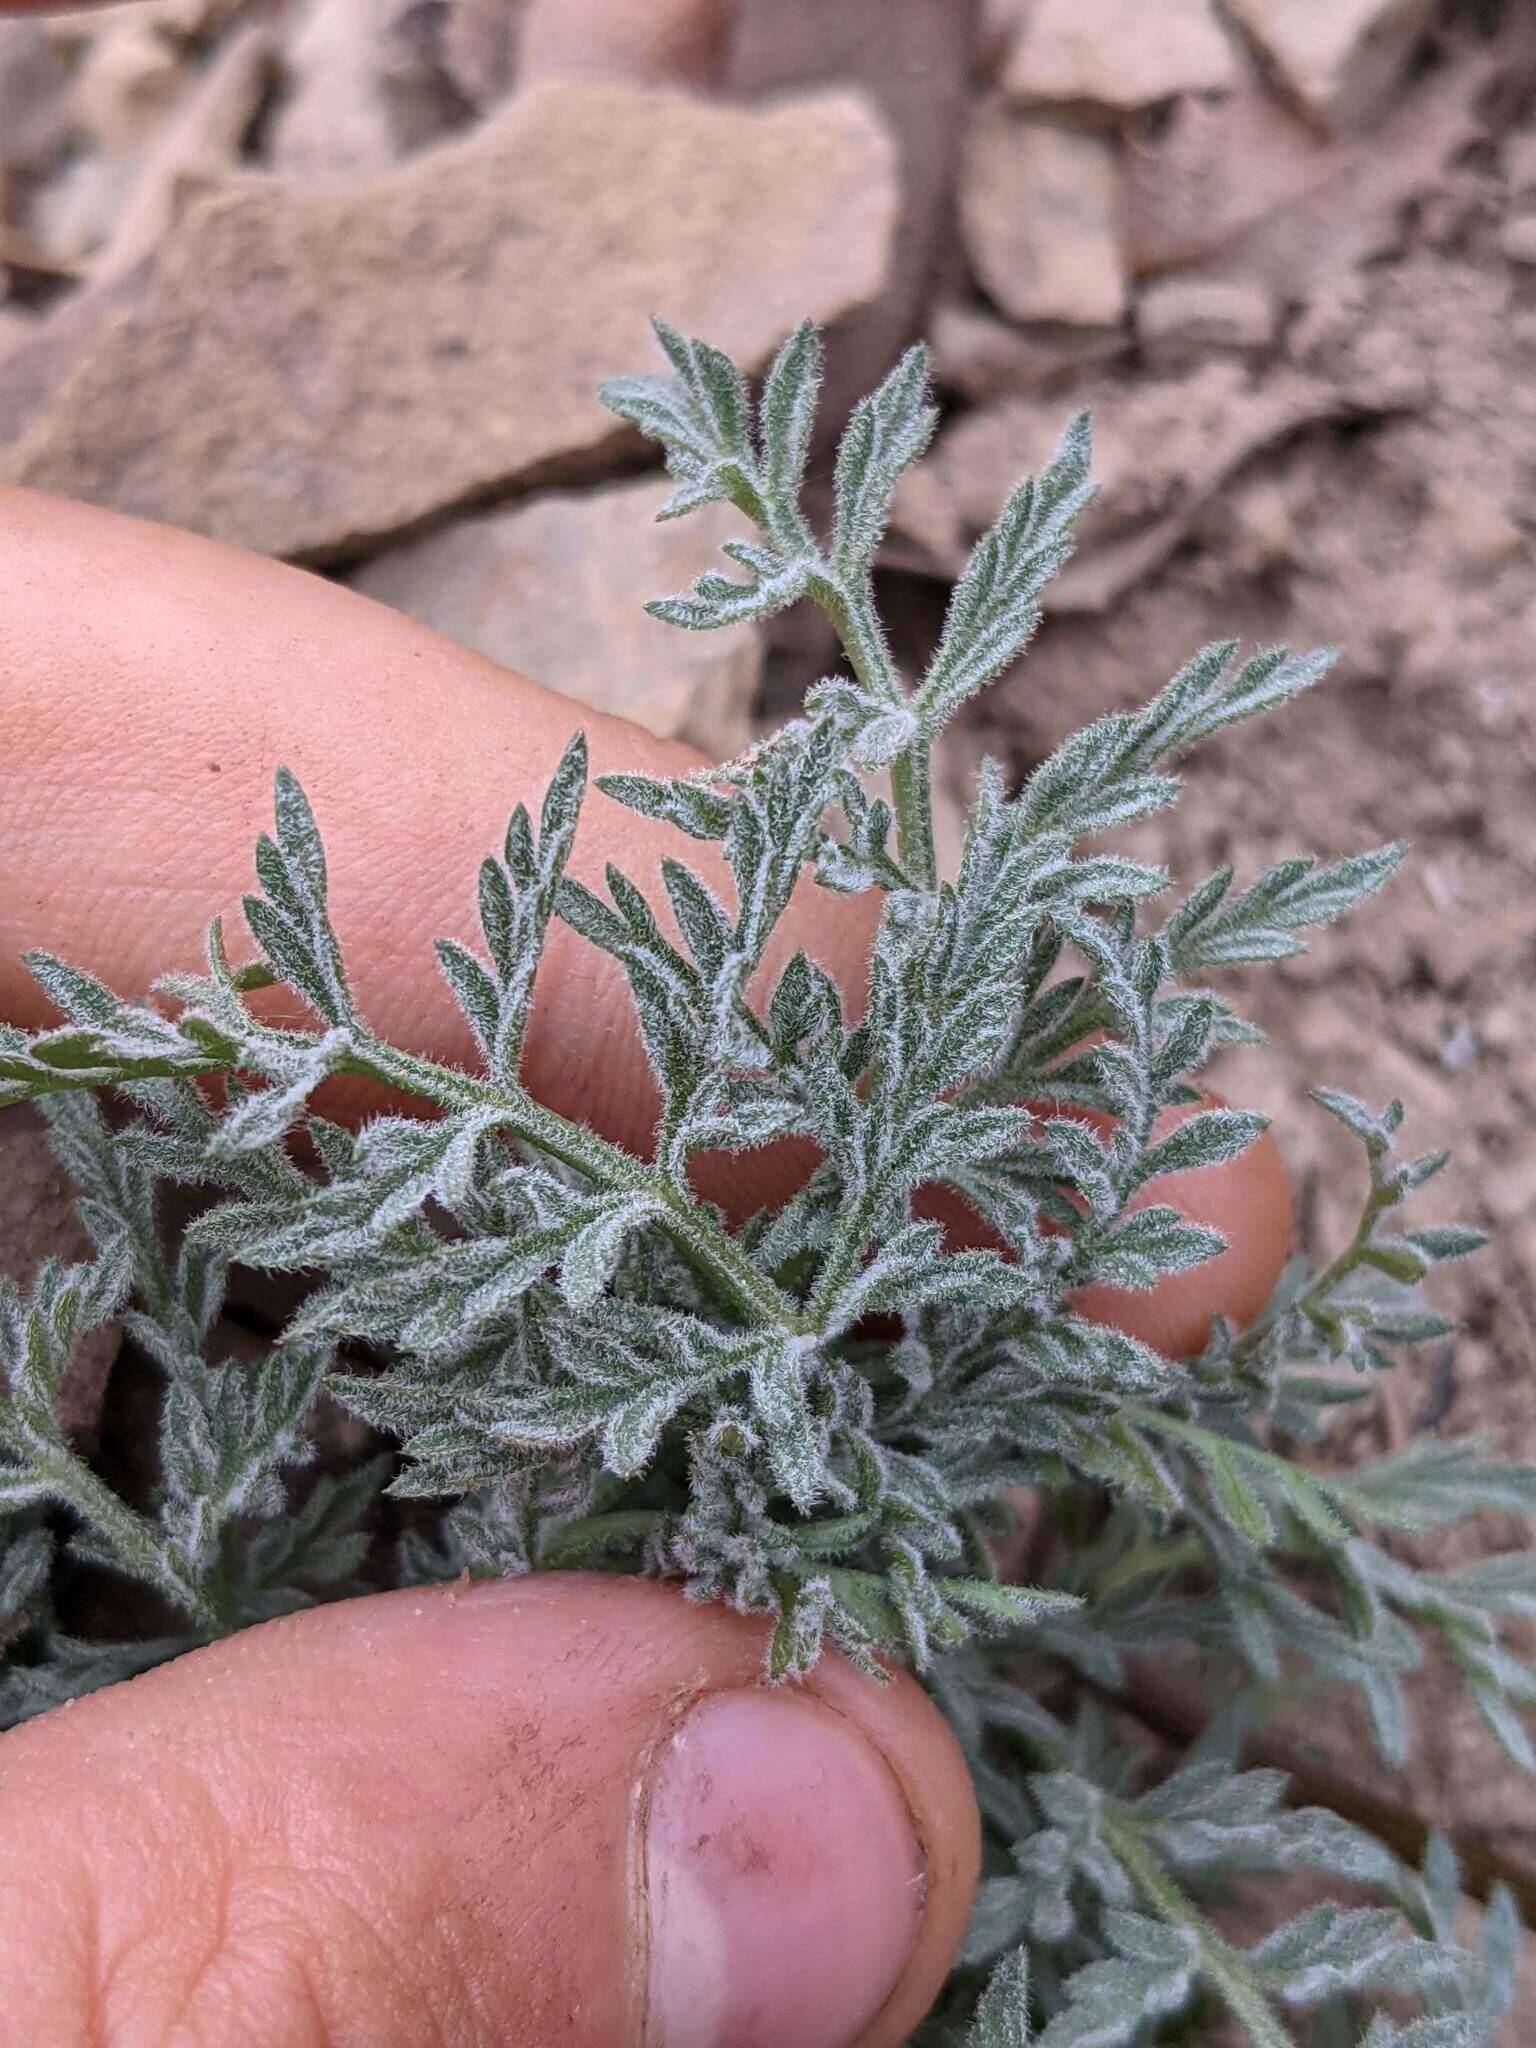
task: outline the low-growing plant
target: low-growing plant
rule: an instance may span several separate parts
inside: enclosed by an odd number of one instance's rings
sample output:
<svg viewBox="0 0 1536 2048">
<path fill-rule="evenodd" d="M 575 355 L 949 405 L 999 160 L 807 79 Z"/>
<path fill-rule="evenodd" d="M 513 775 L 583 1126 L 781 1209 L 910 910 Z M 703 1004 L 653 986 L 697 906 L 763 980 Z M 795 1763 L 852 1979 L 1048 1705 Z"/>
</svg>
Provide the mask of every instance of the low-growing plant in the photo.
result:
<svg viewBox="0 0 1536 2048">
<path fill-rule="evenodd" d="M 1354 1688 L 1389 1762 L 1413 1760 L 1402 1682 L 1436 1638 L 1510 1755 L 1534 1763 L 1517 1711 L 1536 1679 L 1501 1643 L 1501 1617 L 1536 1613 L 1536 1564 L 1525 1552 L 1446 1571 L 1418 1568 L 1379 1539 L 1488 1509 L 1531 1510 L 1536 1473 L 1434 1438 L 1352 1470 L 1299 1455 L 1409 1347 L 1448 1333 L 1416 1291 L 1431 1268 L 1476 1249 L 1476 1231 L 1402 1228 L 1400 1206 L 1446 1162 L 1399 1151 L 1400 1114 L 1319 1087 L 1316 1102 L 1359 1138 L 1364 1192 L 1354 1239 L 1320 1271 L 1293 1270 L 1250 1329 L 1215 1320 L 1200 1356 L 1176 1361 L 1073 1310 L 1088 1284 L 1140 1290 L 1215 1257 L 1224 1239 L 1144 1195 L 1163 1176 L 1233 1160 L 1263 1119 L 1204 1101 L 1190 1082 L 1218 1047 L 1259 1037 L 1207 978 L 1236 964 L 1283 958 L 1391 876 L 1401 849 L 1281 862 L 1241 887 L 1226 868 L 1181 894 L 1166 871 L 1100 848 L 1098 836 L 1175 801 L 1174 762 L 1202 739 L 1310 690 L 1330 657 L 1205 647 L 1140 710 L 1101 717 L 1013 787 L 984 763 L 956 874 L 936 871 L 929 764 L 943 726 L 1022 653 L 1091 490 L 1086 416 L 974 547 L 922 678 L 899 676 L 877 612 L 872 569 L 896 486 L 936 425 L 920 348 L 856 409 L 838 447 L 830 536 L 816 535 L 801 503 L 822 362 L 810 325 L 784 343 L 756 403 L 728 358 L 657 323 L 669 371 L 606 386 L 607 404 L 663 447 L 677 485 L 663 518 L 725 499 L 758 533 L 726 544 L 732 568 L 650 608 L 683 628 L 725 627 L 809 599 L 836 624 L 850 672 L 814 685 L 800 715 L 742 760 L 673 781 L 606 776 L 601 795 L 724 855 L 727 898 L 679 858 L 663 864 L 668 917 L 614 869 L 602 897 L 565 872 L 587 784 L 583 740 L 571 740 L 535 820 L 520 807 L 478 879 L 483 951 L 442 940 L 439 962 L 481 1048 L 470 1072 L 383 1043 L 359 1013 L 327 911 L 326 855 L 305 794 L 285 771 L 244 912 L 261 959 L 236 967 L 215 923 L 203 975 L 166 976 L 160 1005 L 124 1001 L 79 967 L 31 958 L 63 1027 L 0 1035 L 0 1100 L 42 1104 L 96 1254 L 0 1292 L 0 1709 L 9 1722 L 279 1611 L 359 1590 L 379 1493 L 446 1504 L 372 1569 L 375 1585 L 575 1566 L 675 1577 L 693 1595 L 771 1617 L 769 1675 L 790 1682 L 833 1645 L 880 1681 L 884 1659 L 920 1674 L 969 1757 L 984 1823 L 986 1874 L 966 1948 L 923 2042 L 1068 2048 L 1199 2038 L 1221 2000 L 1253 2041 L 1437 2048 L 1487 2039 L 1508 2002 L 1518 1924 L 1509 1892 L 1495 1890 L 1475 1950 L 1458 1945 L 1456 1857 L 1439 1839 L 1415 1869 L 1367 1829 L 1240 1761 L 1252 1725 L 1309 1684 Z M 541 948 L 556 919 L 622 964 L 661 1097 L 653 1155 L 642 1159 L 534 1100 L 519 1075 Z M 80 1337 L 115 1317 L 159 1374 L 159 1495 L 143 1512 L 106 1484 L 59 1422 L 59 1385 Z M 825 889 L 880 895 L 863 1015 L 803 952 L 747 997 L 804 871 Z M 822 1160 L 794 1196 L 734 1227 L 691 1186 L 692 1160 L 793 1136 L 814 1140 Z M 61 1628 L 53 1588 L 61 1558 L 102 1564 L 160 1595 L 167 1633 L 126 1643 L 82 1640 Z M 1128 1736 L 1142 1656 L 1198 1655 L 1223 1706 L 1181 1754 Z M 218 1358 L 213 1342 L 230 1265 L 317 1279 L 259 1363 Z M 1379 1902 L 1316 1904 L 1246 1946 L 1210 1917 L 1238 1876 L 1302 1866 Z M 400 1454 L 307 1481 L 308 1425 L 324 1394 L 398 1441 Z M 336 1074 L 382 1082 L 436 1112 L 342 1126 L 307 1112 L 311 1091 Z M 941 1185 L 983 1219 L 996 1248 L 955 1248 L 913 1199 Z M 1022 1507 L 1041 1529 L 1039 1586 L 1008 1583 L 996 1566 Z M 281 981 L 306 1000 L 314 1030 L 264 1023 L 246 996 Z M 161 1227 L 166 1186 L 205 1191 L 185 1229 Z"/>
</svg>

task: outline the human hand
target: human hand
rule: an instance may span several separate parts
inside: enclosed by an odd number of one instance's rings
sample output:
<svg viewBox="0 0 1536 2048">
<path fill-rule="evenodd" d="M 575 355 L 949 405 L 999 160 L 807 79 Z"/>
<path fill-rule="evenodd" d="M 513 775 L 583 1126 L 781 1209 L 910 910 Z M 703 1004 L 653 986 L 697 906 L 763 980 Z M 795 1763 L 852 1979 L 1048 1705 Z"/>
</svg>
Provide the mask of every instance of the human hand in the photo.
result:
<svg viewBox="0 0 1536 2048">
<path fill-rule="evenodd" d="M 345 2048 L 540 2044 L 540 2048 L 837 2048 L 902 2041 L 938 1990 L 968 1915 L 977 1866 L 970 1777 L 942 1721 L 910 1679 L 881 1689 L 829 1655 L 803 1688 L 765 1691 L 759 1624 L 637 1581 L 569 1573 L 509 1584 L 388 1593 L 271 1623 L 0 1737 L 0 2007 L 17 2042 Z M 328 833 L 333 911 L 364 1010 L 396 1045 L 470 1061 L 473 1046 L 429 959 L 432 936 L 470 926 L 469 877 L 516 801 L 542 788 L 578 715 L 568 703 L 331 584 L 187 536 L 27 494 L 0 493 L 0 586 L 7 623 L 5 860 L 0 868 L 0 1016 L 44 1021 L 18 953 L 43 944 L 136 995 L 167 965 L 195 966 L 207 919 L 237 907 L 279 759 L 297 771 Z M 656 1099 L 615 964 L 555 930 L 528 1043 L 527 1079 L 537 1095 L 639 1150 L 648 1142 Z M 1289 1232 L 1284 1180 L 1268 1139 L 1228 1166 L 1161 1182 L 1155 1193 L 1229 1232 L 1227 1254 L 1142 1296 L 1102 1294 L 1085 1307 L 1174 1352 L 1193 1348 L 1214 1311 L 1249 1317 L 1269 1293 Z M 783 933 L 856 992 L 871 924 L 867 905 L 807 890 Z M 671 835 L 615 805 L 585 813 L 572 871 L 594 880 L 609 859 L 649 882 Z M 584 711 L 594 769 L 676 773 L 687 751 Z M 726 1164 L 712 1193 L 742 1211 L 793 1186 L 807 1155 L 783 1147 Z"/>
</svg>

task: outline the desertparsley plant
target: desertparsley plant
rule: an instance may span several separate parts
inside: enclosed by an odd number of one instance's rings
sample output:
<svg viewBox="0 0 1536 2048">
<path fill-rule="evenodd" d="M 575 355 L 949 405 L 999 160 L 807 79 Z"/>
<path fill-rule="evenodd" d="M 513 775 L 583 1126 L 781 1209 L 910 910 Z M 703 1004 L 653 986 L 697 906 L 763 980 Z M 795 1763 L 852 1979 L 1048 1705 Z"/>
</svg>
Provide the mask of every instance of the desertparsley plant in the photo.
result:
<svg viewBox="0 0 1536 2048">
<path fill-rule="evenodd" d="M 1241 1763 L 1245 1736 L 1271 1703 L 1314 1684 L 1355 1689 L 1388 1761 L 1412 1760 L 1401 1682 L 1435 1639 L 1514 1759 L 1535 1763 L 1519 1713 L 1536 1680 L 1500 1640 L 1503 1617 L 1536 1614 L 1536 1566 L 1525 1552 L 1445 1572 L 1419 1568 L 1382 1540 L 1490 1508 L 1530 1512 L 1536 1475 L 1452 1440 L 1342 1472 L 1297 1456 L 1407 1348 L 1448 1332 L 1416 1292 L 1433 1266 L 1476 1249 L 1476 1232 L 1403 1227 L 1401 1206 L 1445 1161 L 1400 1149 L 1401 1110 L 1316 1091 L 1361 1143 L 1363 1202 L 1354 1239 L 1319 1272 L 1293 1271 L 1253 1328 L 1215 1323 L 1200 1357 L 1177 1362 L 1073 1312 L 1084 1285 L 1139 1289 L 1215 1257 L 1224 1240 L 1143 1196 L 1164 1175 L 1228 1162 L 1258 1136 L 1260 1117 L 1210 1106 L 1167 1128 L 1216 1048 L 1259 1036 L 1207 982 L 1216 969 L 1287 956 L 1392 875 L 1401 850 L 1282 862 L 1241 887 L 1227 868 L 1188 889 L 1098 839 L 1175 801 L 1177 760 L 1204 738 L 1310 690 L 1329 657 L 1205 647 L 1142 710 L 1100 718 L 1011 789 L 996 763 L 982 766 L 957 874 L 936 871 L 931 756 L 946 723 L 1021 654 L 1091 491 L 1086 417 L 975 546 L 922 677 L 896 672 L 871 575 L 895 488 L 936 425 L 920 348 L 856 409 L 838 447 L 831 533 L 816 534 L 801 504 L 822 360 L 811 326 L 785 342 L 757 399 L 722 353 L 656 323 L 668 370 L 608 385 L 607 404 L 662 446 L 677 486 L 662 517 L 727 500 L 744 518 L 726 571 L 650 608 L 685 629 L 713 629 L 811 601 L 837 626 L 849 664 L 749 758 L 672 782 L 613 775 L 588 799 L 583 740 L 572 739 L 535 819 L 520 807 L 478 877 L 481 950 L 443 939 L 438 959 L 481 1049 L 470 1072 L 386 1044 L 359 1012 L 327 913 L 326 854 L 304 792 L 284 771 L 245 912 L 259 962 L 235 967 L 215 924 L 203 975 L 168 975 L 159 1005 L 125 1002 L 81 968 L 32 957 L 62 1028 L 0 1035 L 0 1100 L 42 1104 L 96 1254 L 0 1292 L 0 1711 L 9 1722 L 272 1614 L 376 1584 L 576 1566 L 675 1577 L 692 1595 L 770 1616 L 768 1674 L 792 1682 L 833 1645 L 881 1682 L 883 1659 L 920 1674 L 970 1758 L 985 1826 L 986 1876 L 965 1952 L 922 2041 L 982 2048 L 1091 2048 L 1205 2038 L 1223 2005 L 1252 2043 L 1454 2048 L 1489 2040 L 1507 2003 L 1519 1926 L 1509 1892 L 1495 1889 L 1473 1949 L 1456 1941 L 1457 1860 L 1439 1839 L 1412 1868 L 1372 1832 Z M 541 950 L 556 919 L 621 963 L 661 1095 L 653 1155 L 642 1159 L 532 1099 L 519 1075 Z M 114 1317 L 158 1377 L 158 1495 L 135 1507 L 82 1456 L 59 1421 L 59 1387 L 78 1340 Z M 805 871 L 826 889 L 880 896 L 864 1015 L 800 952 L 758 1004 L 746 994 Z M 675 829 L 663 914 L 618 870 L 596 894 L 565 872 L 584 801 L 616 802 Z M 690 1163 L 797 1135 L 823 1160 L 795 1196 L 736 1227 L 692 1190 Z M 1135 1736 L 1138 1658 L 1198 1655 L 1224 1708 L 1183 1752 Z M 67 1632 L 59 1576 L 81 1559 L 149 1587 L 166 1621 L 154 1639 L 104 1644 Z M 220 1358 L 214 1337 L 231 1265 L 313 1281 L 265 1358 Z M 1239 1878 L 1308 1867 L 1349 1889 L 1244 1943 L 1212 1916 Z M 399 1448 L 357 1468 L 304 1473 L 319 1403 L 337 1400 Z M 381 1082 L 434 1112 L 343 1128 L 308 1111 L 312 1091 L 335 1074 Z M 951 1249 L 912 1198 L 934 1184 L 963 1197 L 1006 1249 Z M 246 996 L 281 981 L 306 1001 L 310 1031 L 261 1022 Z M 998 1575 L 1023 1501 L 1040 1585 Z M 415 1531 L 380 1552 L 381 1492 L 414 1502 Z M 686 862 L 689 841 L 720 849 L 732 883 L 725 899 Z M 189 1225 L 166 1228 L 167 1189 L 201 1191 Z"/>
</svg>

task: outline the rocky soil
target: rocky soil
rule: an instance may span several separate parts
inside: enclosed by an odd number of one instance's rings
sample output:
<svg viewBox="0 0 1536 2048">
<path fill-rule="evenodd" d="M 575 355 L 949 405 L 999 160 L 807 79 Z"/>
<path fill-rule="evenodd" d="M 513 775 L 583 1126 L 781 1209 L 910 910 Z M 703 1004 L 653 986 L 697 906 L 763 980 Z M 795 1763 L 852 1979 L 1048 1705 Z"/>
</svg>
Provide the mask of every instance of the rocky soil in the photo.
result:
<svg viewBox="0 0 1536 2048">
<path fill-rule="evenodd" d="M 933 340 L 946 423 L 888 538 L 885 597 L 915 660 L 968 544 L 1078 405 L 1095 408 L 1105 489 L 1026 668 L 988 698 L 959 752 L 998 751 L 1020 770 L 1091 713 L 1144 696 L 1200 641 L 1226 633 L 1343 647 L 1337 680 L 1316 704 L 1205 755 L 1186 808 L 1143 829 L 1144 849 L 1184 870 L 1409 838 L 1411 867 L 1355 927 L 1242 991 L 1274 1046 L 1233 1061 L 1221 1085 L 1274 1113 L 1297 1180 L 1303 1244 L 1330 1245 L 1349 1221 L 1355 1165 L 1305 1093 L 1318 1080 L 1405 1103 L 1416 1144 L 1458 1148 L 1436 1197 L 1443 1211 L 1496 1228 L 1494 1249 L 1442 1286 L 1470 1334 L 1388 1390 L 1352 1446 L 1401 1444 L 1416 1429 L 1483 1430 L 1536 1457 L 1536 686 L 1536 20 L 1518 0 L 659 0 L 137 0 L 0 24 L 0 476 L 158 517 L 317 566 L 560 688 L 727 751 L 833 656 L 813 623 L 680 645 L 637 606 L 699 570 L 718 538 L 707 521 L 648 530 L 656 480 L 592 397 L 598 376 L 644 362 L 652 307 L 755 361 L 806 311 L 834 325 L 832 415 L 917 332 Z M 1347 1777 L 1385 1810 L 1445 1825 L 1536 1900 L 1536 1788 L 1504 1770 L 1431 1673 L 1423 1683 L 1427 1764 L 1408 1785 L 1371 1772 L 1347 1737 L 1289 1745 L 1290 1761 Z"/>
</svg>

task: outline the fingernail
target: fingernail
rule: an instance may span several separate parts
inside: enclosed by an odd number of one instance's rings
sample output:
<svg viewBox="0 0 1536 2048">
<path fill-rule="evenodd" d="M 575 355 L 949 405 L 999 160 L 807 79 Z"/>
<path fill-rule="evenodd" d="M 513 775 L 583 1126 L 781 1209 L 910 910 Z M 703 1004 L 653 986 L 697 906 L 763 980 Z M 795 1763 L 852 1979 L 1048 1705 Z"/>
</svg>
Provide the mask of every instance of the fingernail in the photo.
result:
<svg viewBox="0 0 1536 2048">
<path fill-rule="evenodd" d="M 645 2048 L 848 2048 L 886 2003 L 916 1942 L 922 1907 L 922 1860 L 905 1801 L 891 1769 L 856 1725 L 805 1695 L 745 1688 L 708 1697 L 679 1724 L 655 1761 L 644 1834 L 644 1880 L 649 1929 L 649 1991 Z"/>
</svg>

